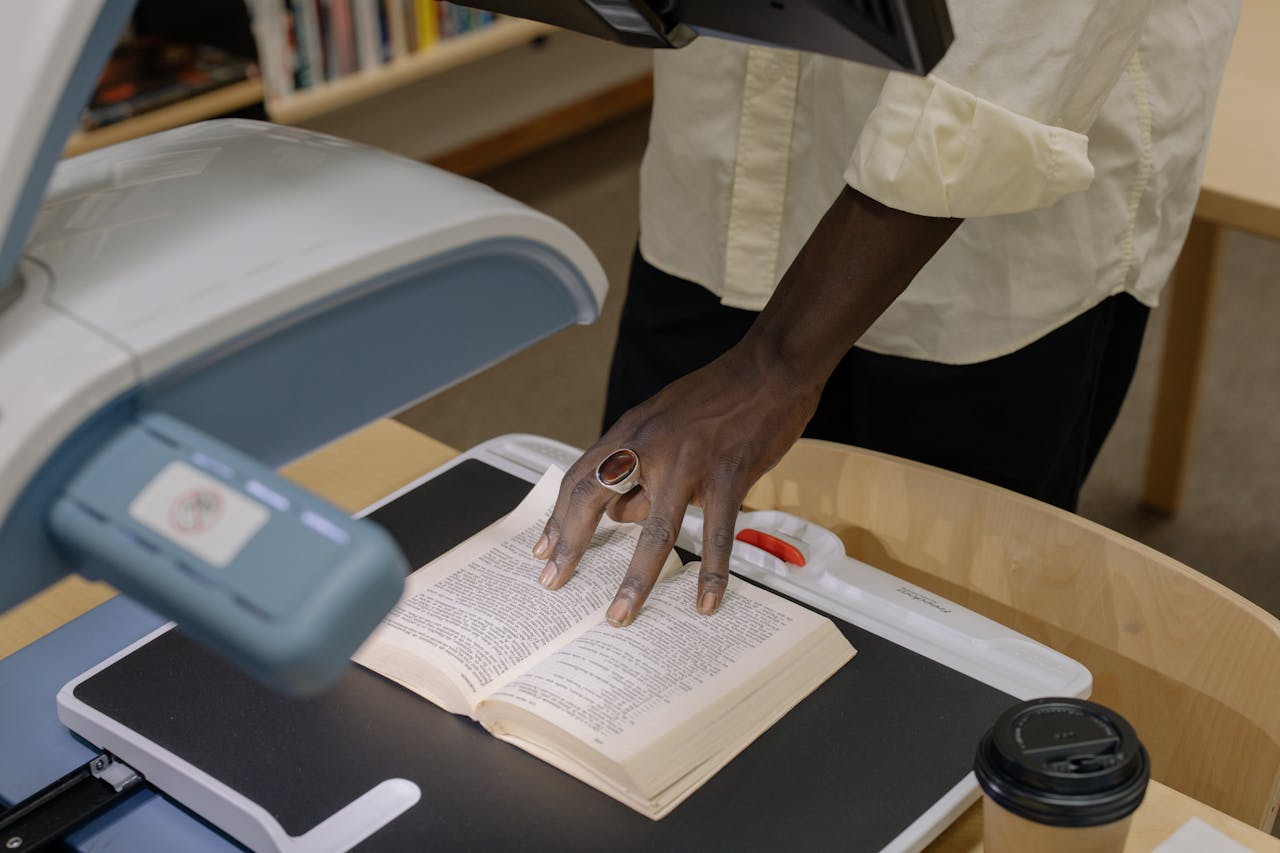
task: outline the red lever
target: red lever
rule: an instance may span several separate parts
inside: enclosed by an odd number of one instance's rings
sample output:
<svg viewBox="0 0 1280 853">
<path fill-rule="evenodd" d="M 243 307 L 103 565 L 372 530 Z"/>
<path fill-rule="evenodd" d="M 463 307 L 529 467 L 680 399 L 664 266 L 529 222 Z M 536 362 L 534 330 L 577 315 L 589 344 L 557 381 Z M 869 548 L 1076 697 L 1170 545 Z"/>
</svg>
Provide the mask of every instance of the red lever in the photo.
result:
<svg viewBox="0 0 1280 853">
<path fill-rule="evenodd" d="M 737 540 L 761 549 L 789 564 L 803 567 L 806 563 L 803 553 L 793 545 L 776 537 L 758 530 L 747 528 L 740 531 L 736 536 Z"/>
</svg>

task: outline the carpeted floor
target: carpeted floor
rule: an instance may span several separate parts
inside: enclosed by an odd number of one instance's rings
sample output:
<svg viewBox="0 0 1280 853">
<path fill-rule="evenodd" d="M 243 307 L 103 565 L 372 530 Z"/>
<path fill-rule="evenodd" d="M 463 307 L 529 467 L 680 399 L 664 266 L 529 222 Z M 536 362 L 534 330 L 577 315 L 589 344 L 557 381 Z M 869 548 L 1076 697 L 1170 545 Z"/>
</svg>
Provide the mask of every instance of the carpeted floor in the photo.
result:
<svg viewBox="0 0 1280 853">
<path fill-rule="evenodd" d="M 1133 389 L 1084 493 L 1081 514 L 1146 543 L 1223 582 L 1276 615 L 1280 615 L 1280 333 L 1280 243 L 1233 233 L 1227 243 L 1186 508 L 1174 519 L 1161 518 L 1138 507 L 1165 316 L 1159 309 L 1153 314 Z M 647 118 L 637 115 L 489 174 L 484 182 L 563 221 L 580 234 L 600 258 L 613 286 L 601 320 L 592 326 L 571 329 L 400 415 L 403 421 L 460 449 L 508 431 L 540 433 L 583 447 L 597 436 L 611 348 L 637 226 L 638 189 L 637 170 L 647 129 Z"/>
</svg>

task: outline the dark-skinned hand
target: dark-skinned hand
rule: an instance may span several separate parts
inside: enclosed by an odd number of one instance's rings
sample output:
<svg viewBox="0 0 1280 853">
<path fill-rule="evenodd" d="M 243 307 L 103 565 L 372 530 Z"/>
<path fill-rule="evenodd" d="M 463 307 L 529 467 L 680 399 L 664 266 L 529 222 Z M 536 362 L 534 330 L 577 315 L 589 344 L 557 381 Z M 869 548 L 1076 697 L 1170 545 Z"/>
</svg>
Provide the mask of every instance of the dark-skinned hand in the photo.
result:
<svg viewBox="0 0 1280 853">
<path fill-rule="evenodd" d="M 716 612 L 726 587 L 735 520 L 744 496 L 758 478 L 773 467 L 799 436 L 816 408 L 822 385 L 806 384 L 760 347 L 744 342 L 703 368 L 674 383 L 627 413 L 569 469 L 562 481 L 559 496 L 535 555 L 549 560 L 540 579 L 544 586 L 556 590 L 570 579 L 604 512 L 617 521 L 644 522 L 635 553 L 606 618 L 612 625 L 625 626 L 633 620 L 653 586 L 673 546 L 688 504 L 704 508 L 702 557 L 697 606 L 704 615 Z M 640 459 L 641 485 L 622 496 L 606 489 L 595 478 L 596 467 L 619 447 L 634 450 Z"/>
<path fill-rule="evenodd" d="M 636 618 L 675 542 L 687 505 L 703 507 L 704 524 L 697 606 L 704 615 L 716 612 L 726 588 L 737 511 L 749 489 L 798 439 L 817 406 L 822 389 L 837 363 L 959 226 L 961 220 L 928 218 L 889 208 L 846 186 L 816 227 L 757 320 L 739 344 L 707 366 L 675 382 L 622 417 L 564 476 L 555 507 L 533 554 L 548 561 L 540 578 L 543 585 L 556 590 L 571 578 L 605 511 L 616 520 L 644 523 L 634 556 L 606 617 L 612 625 L 627 626 Z M 601 462 L 623 447 L 635 451 L 640 459 L 639 486 L 623 496 L 607 490 L 594 475 Z"/>
</svg>

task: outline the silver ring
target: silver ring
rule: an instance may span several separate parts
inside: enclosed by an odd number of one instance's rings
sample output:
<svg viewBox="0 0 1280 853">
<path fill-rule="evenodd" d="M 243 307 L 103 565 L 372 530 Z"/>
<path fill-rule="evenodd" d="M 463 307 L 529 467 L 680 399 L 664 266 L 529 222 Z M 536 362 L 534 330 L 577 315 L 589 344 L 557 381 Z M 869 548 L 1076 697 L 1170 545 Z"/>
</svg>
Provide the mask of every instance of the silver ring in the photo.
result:
<svg viewBox="0 0 1280 853">
<path fill-rule="evenodd" d="M 605 488 L 619 494 L 626 494 L 640 484 L 640 460 L 635 451 L 623 448 L 616 451 L 604 459 L 597 468 L 595 473 L 598 483 Z"/>
</svg>

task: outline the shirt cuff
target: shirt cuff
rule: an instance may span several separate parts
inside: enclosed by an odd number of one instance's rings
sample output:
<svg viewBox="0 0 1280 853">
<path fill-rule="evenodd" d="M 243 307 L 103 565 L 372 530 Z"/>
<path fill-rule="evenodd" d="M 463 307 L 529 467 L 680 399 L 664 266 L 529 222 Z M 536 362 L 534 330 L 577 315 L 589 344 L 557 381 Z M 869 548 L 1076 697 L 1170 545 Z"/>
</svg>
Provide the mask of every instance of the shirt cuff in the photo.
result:
<svg viewBox="0 0 1280 853">
<path fill-rule="evenodd" d="M 1015 213 L 1050 206 L 1066 195 L 1089 187 L 1095 171 L 1087 156 L 1088 138 L 1084 134 L 1044 124 L 976 96 L 938 78 L 891 73 L 861 133 L 844 178 L 850 186 L 890 207 L 924 216 L 965 218 Z"/>
</svg>

